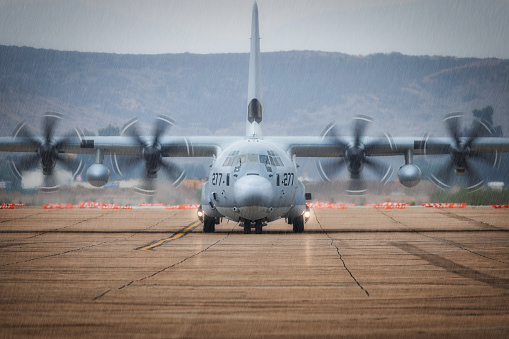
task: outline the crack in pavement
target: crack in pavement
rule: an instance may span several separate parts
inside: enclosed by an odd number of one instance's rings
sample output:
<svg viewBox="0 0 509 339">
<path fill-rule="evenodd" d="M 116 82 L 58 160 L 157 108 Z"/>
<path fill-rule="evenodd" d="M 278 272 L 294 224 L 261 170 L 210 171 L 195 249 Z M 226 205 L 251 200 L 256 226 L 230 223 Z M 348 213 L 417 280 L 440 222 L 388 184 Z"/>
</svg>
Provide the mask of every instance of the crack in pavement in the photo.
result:
<svg viewBox="0 0 509 339">
<path fill-rule="evenodd" d="M 63 255 L 83 250 L 84 249 L 96 246 L 99 246 L 103 244 L 108 243 L 108 241 L 89 245 L 74 249 L 58 253 L 51 254 L 37 257 L 20 261 L 16 262 L 8 263 L 1 265 L 0 266 L 1 267 L 2 267 L 19 264 L 23 263 L 27 263 L 32 261 L 37 260 Z"/>
<path fill-rule="evenodd" d="M 23 220 L 31 217 L 40 215 L 44 213 L 45 212 L 41 212 L 32 214 L 19 218 L 16 218 L 8 219 L 0 221 L 0 223 L 10 222 L 12 221 Z M 20 238 L 14 239 L 4 240 L 2 241 L 9 242 L 18 241 L 23 240 L 30 239 L 36 236 L 38 236 L 38 234 L 37 235 L 26 238 L 24 238 L 18 239 Z M 8 247 L 11 245 L 4 245 L 6 246 L 1 246 L 4 247 Z M 30 232 L 32 233 L 39 233 L 37 232 Z"/>
<path fill-rule="evenodd" d="M 129 237 L 125 237 L 124 240 L 130 238 L 134 237 L 136 235 L 143 233 L 151 228 L 152 228 L 162 223 L 170 218 L 174 217 L 178 214 L 177 213 L 176 211 L 173 215 L 169 215 L 169 216 L 150 226 L 138 231 L 134 232 L 130 232 L 128 233 L 132 233 Z"/>
<path fill-rule="evenodd" d="M 136 232 L 124 232 L 132 235 L 121 238 L 118 238 L 98 243 L 88 245 L 58 253 L 50 254 L 33 258 L 28 259 L 15 262 L 8 263 L 0 265 L 2 267 L 19 264 L 30 262 L 36 260 L 44 259 L 58 256 L 80 251 L 89 248 L 99 246 L 106 244 L 113 243 L 117 241 L 125 240 L 133 237 L 136 235 L 141 233 L 146 230 L 158 225 L 163 222 L 176 215 L 175 213 L 144 229 Z M 108 212 L 92 218 L 85 219 L 70 225 L 50 231 L 47 231 L 25 239 L 29 239 L 59 230 L 66 228 L 88 221 L 104 216 L 113 212 L 108 210 Z"/>
<path fill-rule="evenodd" d="M 88 221 L 96 219 L 104 216 L 112 212 L 113 211 L 108 211 L 98 216 L 86 219 L 80 220 L 72 224 L 62 227 L 58 228 L 48 231 L 44 231 L 38 234 L 31 237 L 25 238 L 26 239 L 30 239 L 50 233 L 63 230 L 82 223 Z"/>
<path fill-rule="evenodd" d="M 37 231 L 29 232 L 30 233 L 38 233 L 34 235 L 29 237 L 25 237 L 20 239 L 11 239 L 7 241 L 14 241 L 27 240 L 35 238 L 49 233 L 53 233 L 64 230 L 64 229 L 77 225 L 86 221 L 92 220 L 106 215 L 107 214 L 111 213 L 111 211 L 107 211 L 107 212 L 95 217 L 90 218 L 86 219 L 80 220 L 72 224 L 64 226 L 65 227 L 56 228 L 52 230 L 44 231 Z M 16 220 L 27 219 L 25 218 L 27 217 L 23 218 L 12 219 L 9 221 Z M 36 214 L 29 215 L 32 216 L 36 216 L 44 213 L 38 213 Z M 23 233 L 19 232 L 12 232 L 14 233 Z M 23 232 L 24 233 L 28 233 L 27 232 Z M 7 247 L 9 246 L 4 246 Z"/>
<path fill-rule="evenodd" d="M 453 241 L 431 236 L 424 233 L 416 230 L 410 227 L 404 223 L 385 213 L 381 210 L 378 210 L 381 214 L 389 218 L 395 222 L 399 224 L 424 237 L 437 241 L 448 244 L 470 253 L 484 258 L 490 260 L 507 265 L 509 265 L 509 263 L 505 262 L 505 261 L 489 257 L 489 256 L 479 253 L 467 248 L 460 244 Z M 456 218 L 459 220 L 468 221 L 472 221 L 476 222 L 476 221 L 465 217 L 457 216 L 463 219 Z M 493 226 L 488 224 L 482 223 L 483 224 L 497 228 L 498 227 Z M 501 232 L 506 230 L 498 228 Z M 450 211 L 445 215 L 449 215 Z M 439 213 L 444 213 L 443 211 Z"/>
<path fill-rule="evenodd" d="M 205 248 L 179 261 L 161 269 L 151 274 L 146 276 L 129 282 L 116 288 L 116 290 L 121 290 L 128 287 L 133 285 L 135 283 L 140 282 L 153 277 L 159 274 L 177 266 L 207 251 L 212 247 L 225 240 L 229 237 L 235 227 L 235 224 L 232 229 L 228 232 L 226 236 L 209 245 Z M 92 299 L 93 301 L 97 301 L 109 293 L 115 290 L 110 288 L 98 296 L 97 296 Z"/>
<path fill-rule="evenodd" d="M 28 215 L 25 216 L 20 218 L 16 218 L 8 219 L 0 221 L 0 223 L 2 223 L 18 220 L 22 220 L 30 217 L 39 215 L 45 213 L 43 212 L 40 212 L 36 213 Z"/>
<path fill-rule="evenodd" d="M 319 220 L 317 216 L 315 215 L 316 220 L 318 224 L 325 234 L 330 240 L 331 241 L 330 245 L 335 247 L 340 260 L 342 262 L 343 266 L 353 280 L 362 291 L 364 291 L 367 296 L 370 297 L 370 296 L 369 292 L 365 289 L 355 277 L 348 267 L 347 267 L 346 263 L 343 258 L 339 248 L 335 243 L 335 241 L 323 227 Z"/>
</svg>

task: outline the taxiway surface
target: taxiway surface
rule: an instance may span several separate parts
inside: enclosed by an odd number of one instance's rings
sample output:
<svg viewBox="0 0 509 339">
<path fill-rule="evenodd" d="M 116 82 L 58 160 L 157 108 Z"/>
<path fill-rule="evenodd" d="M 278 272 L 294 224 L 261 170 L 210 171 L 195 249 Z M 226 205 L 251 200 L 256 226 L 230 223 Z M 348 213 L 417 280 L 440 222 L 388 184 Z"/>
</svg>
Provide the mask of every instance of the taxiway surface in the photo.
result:
<svg viewBox="0 0 509 339">
<path fill-rule="evenodd" d="M 262 234 L 243 234 L 243 229 L 233 222 L 219 224 L 214 234 L 204 234 L 193 210 L 138 209 L 132 210 L 47 210 L 32 208 L 0 211 L 0 337 L 162 337 L 167 338 L 214 337 L 218 338 L 261 337 L 415 336 L 509 337 L 509 209 L 467 207 L 463 209 L 408 208 L 403 210 L 378 210 L 371 208 L 351 208 L 344 210 L 314 210 L 304 234 L 294 234 L 284 220 L 269 224 Z"/>
</svg>

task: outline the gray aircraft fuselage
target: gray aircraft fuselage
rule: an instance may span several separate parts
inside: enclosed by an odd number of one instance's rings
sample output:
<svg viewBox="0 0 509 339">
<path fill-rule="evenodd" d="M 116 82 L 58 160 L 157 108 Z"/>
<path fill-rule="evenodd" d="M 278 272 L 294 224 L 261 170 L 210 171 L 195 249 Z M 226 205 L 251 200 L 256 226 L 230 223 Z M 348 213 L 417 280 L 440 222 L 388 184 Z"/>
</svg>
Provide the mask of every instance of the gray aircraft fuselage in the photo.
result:
<svg viewBox="0 0 509 339">
<path fill-rule="evenodd" d="M 212 163 L 208 181 L 202 186 L 202 207 L 205 214 L 212 217 L 225 217 L 234 221 L 256 221 L 260 220 L 268 222 L 284 217 L 291 218 L 302 215 L 306 210 L 304 187 L 298 180 L 297 176 L 296 165 L 289 155 L 277 145 L 259 138 L 247 138 L 231 145 L 219 154 Z"/>
</svg>

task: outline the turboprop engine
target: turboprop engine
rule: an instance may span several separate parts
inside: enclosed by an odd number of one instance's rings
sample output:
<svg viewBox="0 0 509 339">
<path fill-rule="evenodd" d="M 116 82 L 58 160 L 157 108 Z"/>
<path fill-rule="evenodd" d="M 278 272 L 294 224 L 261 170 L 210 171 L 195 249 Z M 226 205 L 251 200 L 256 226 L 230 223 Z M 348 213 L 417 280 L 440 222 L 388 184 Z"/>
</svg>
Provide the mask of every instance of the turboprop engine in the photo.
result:
<svg viewBox="0 0 509 339">
<path fill-rule="evenodd" d="M 97 187 L 101 187 L 107 184 L 109 180 L 110 176 L 110 171 L 104 164 L 96 163 L 90 166 L 86 173 L 87 181 L 93 186 Z"/>
<path fill-rule="evenodd" d="M 421 178 L 421 172 L 419 168 L 415 165 L 413 164 L 406 164 L 402 166 L 401 166 L 398 172 L 398 177 L 401 184 L 406 187 L 415 187 L 420 182 Z"/>
<path fill-rule="evenodd" d="M 97 149 L 95 157 L 95 163 L 91 165 L 88 169 L 86 174 L 87 180 L 91 185 L 97 187 L 101 187 L 107 184 L 109 180 L 110 176 L 110 172 L 108 168 L 103 164 L 104 157 L 101 149 Z"/>
</svg>

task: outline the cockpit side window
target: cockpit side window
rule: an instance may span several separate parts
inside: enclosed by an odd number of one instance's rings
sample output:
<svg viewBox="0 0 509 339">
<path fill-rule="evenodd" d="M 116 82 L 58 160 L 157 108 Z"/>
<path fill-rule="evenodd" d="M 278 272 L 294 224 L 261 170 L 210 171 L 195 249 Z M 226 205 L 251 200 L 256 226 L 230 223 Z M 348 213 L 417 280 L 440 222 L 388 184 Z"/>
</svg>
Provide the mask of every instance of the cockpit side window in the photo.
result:
<svg viewBox="0 0 509 339">
<path fill-rule="evenodd" d="M 272 150 L 268 150 L 267 153 L 268 153 L 271 165 L 275 166 L 279 166 L 280 167 L 284 166 L 283 162 L 282 162 L 280 157 L 273 151 Z"/>
<path fill-rule="evenodd" d="M 236 161 L 237 156 L 228 156 L 225 160 L 223 164 L 223 167 L 229 166 L 233 166 L 233 165 Z"/>
<path fill-rule="evenodd" d="M 269 158 L 267 155 L 260 155 L 260 163 L 267 165 L 270 165 Z"/>
</svg>

